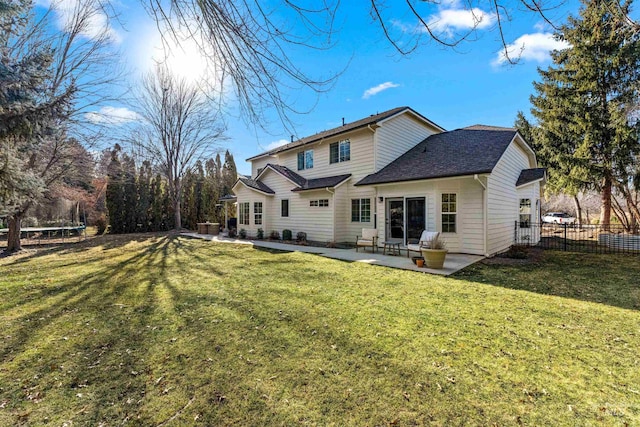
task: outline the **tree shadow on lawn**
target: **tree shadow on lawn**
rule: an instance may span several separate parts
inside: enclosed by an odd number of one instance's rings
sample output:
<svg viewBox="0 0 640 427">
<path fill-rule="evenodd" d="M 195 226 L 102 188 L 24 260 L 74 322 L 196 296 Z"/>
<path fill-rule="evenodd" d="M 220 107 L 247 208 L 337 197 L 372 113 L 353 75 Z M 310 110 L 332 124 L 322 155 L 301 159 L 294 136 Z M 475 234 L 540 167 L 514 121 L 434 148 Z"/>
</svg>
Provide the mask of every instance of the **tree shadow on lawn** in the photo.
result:
<svg viewBox="0 0 640 427">
<path fill-rule="evenodd" d="M 162 394 L 167 380 L 157 381 L 158 369 L 174 373 L 186 368 L 171 368 L 175 364 L 203 364 L 201 360 L 190 360 L 191 345 L 207 345 L 196 340 L 204 324 L 190 314 L 214 306 L 233 317 L 250 317 L 250 310 L 237 300 L 237 294 L 253 291 L 249 283 L 237 282 L 230 299 L 224 289 L 221 295 L 215 282 L 233 274 L 238 257 L 220 262 L 211 262 L 212 255 L 230 257 L 227 247 L 200 244 L 178 236 L 132 235 L 113 238 L 87 246 L 105 248 L 83 266 L 73 257 L 82 251 L 59 248 L 15 259 L 16 265 L 51 254 L 61 255 L 60 259 L 47 260 L 47 269 L 28 278 L 29 282 L 16 291 L 15 303 L 7 306 L 4 337 L 0 342 L 0 365 L 8 367 L 0 373 L 0 382 L 7 384 L 1 393 L 14 420 L 27 423 L 57 422 L 57 417 L 68 417 L 82 424 L 119 423 L 135 419 L 143 423 L 158 419 L 158 412 L 144 407 L 146 393 Z M 173 411 L 185 402 L 166 392 L 164 411 Z M 297 261 L 275 257 L 265 262 L 288 269 Z M 121 249 L 133 240 L 140 242 L 149 241 L 148 246 L 127 252 Z M 202 380 L 178 377 L 175 381 L 184 384 L 182 392 Z M 181 350 L 174 350 L 187 335 L 192 343 L 182 344 Z M 149 360 L 158 357 L 166 357 L 158 365 Z M 79 404 L 80 396 L 94 396 Z M 34 397 L 43 404 L 33 405 Z M 267 251 L 275 256 L 280 251 Z"/>
<path fill-rule="evenodd" d="M 545 251 L 537 262 L 509 263 L 501 263 L 496 258 L 477 263 L 454 274 L 449 277 L 508 288 L 604 304 L 626 309 L 640 310 L 640 266 L 638 255 L 604 254 L 592 254 L 550 251 Z"/>
<path fill-rule="evenodd" d="M 95 424 L 116 420 L 120 422 L 136 415 L 136 405 L 122 402 L 140 402 L 148 385 L 148 365 L 144 361 L 149 345 L 148 338 L 156 328 L 150 329 L 150 325 L 158 325 L 158 321 L 171 315 L 175 310 L 176 301 L 182 297 L 167 279 L 168 270 L 175 268 L 175 255 L 184 249 L 176 236 L 167 236 L 156 240 L 147 247 L 123 258 L 121 253 L 117 253 L 118 261 L 111 261 L 106 257 L 95 264 L 100 266 L 86 273 L 71 274 L 68 280 L 50 283 L 33 278 L 31 283 L 24 286 L 16 304 L 9 307 L 3 314 L 6 326 L 0 346 L 0 364 L 6 368 L 0 374 L 0 378 L 4 377 L 2 395 L 10 400 L 6 410 L 11 411 L 27 423 L 30 412 L 50 411 L 33 422 L 43 422 L 44 417 L 70 416 L 81 408 L 82 423 Z M 63 275 L 69 274 L 67 265 L 53 266 L 47 273 L 54 277 L 58 268 Z M 77 401 L 84 393 L 95 396 L 78 406 Z M 48 400 L 49 396 L 56 402 L 34 406 L 33 401 Z M 115 249 L 127 243 L 117 238 L 111 249 Z M 137 236 L 139 240 L 149 240 L 149 236 Z M 119 404 L 114 406 L 106 405 L 107 401 Z"/>
<path fill-rule="evenodd" d="M 52 255 L 60 255 L 76 253 L 81 253 L 91 248 L 100 247 L 104 250 L 117 249 L 125 246 L 133 242 L 140 243 L 155 238 L 176 237 L 180 234 L 172 232 L 151 232 L 147 233 L 138 233 L 96 236 L 79 242 L 51 245 L 44 245 L 36 247 L 28 247 L 17 253 L 6 253 L 0 250 L 0 259 L 6 258 L 10 262 L 15 264 L 24 263 L 42 257 Z"/>
</svg>

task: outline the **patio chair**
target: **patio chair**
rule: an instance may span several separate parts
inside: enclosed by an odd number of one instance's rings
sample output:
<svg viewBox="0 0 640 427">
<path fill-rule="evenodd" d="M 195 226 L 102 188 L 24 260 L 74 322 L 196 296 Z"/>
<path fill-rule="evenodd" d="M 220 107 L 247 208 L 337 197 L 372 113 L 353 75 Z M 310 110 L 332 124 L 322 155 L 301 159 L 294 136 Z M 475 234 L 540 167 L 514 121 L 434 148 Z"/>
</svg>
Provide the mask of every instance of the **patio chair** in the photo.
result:
<svg viewBox="0 0 640 427">
<path fill-rule="evenodd" d="M 430 231 L 424 230 L 421 235 L 419 242 L 416 244 L 407 244 L 407 256 L 410 257 L 410 252 L 417 252 L 421 254 L 421 249 L 424 248 L 429 249 L 432 241 L 439 236 L 439 232 L 435 231 Z"/>
<path fill-rule="evenodd" d="M 371 247 L 372 249 L 372 253 L 376 251 L 378 231 L 379 230 L 375 229 L 363 228 L 361 236 L 356 236 L 356 251 L 358 252 L 359 247 L 364 247 L 362 248 Z"/>
</svg>

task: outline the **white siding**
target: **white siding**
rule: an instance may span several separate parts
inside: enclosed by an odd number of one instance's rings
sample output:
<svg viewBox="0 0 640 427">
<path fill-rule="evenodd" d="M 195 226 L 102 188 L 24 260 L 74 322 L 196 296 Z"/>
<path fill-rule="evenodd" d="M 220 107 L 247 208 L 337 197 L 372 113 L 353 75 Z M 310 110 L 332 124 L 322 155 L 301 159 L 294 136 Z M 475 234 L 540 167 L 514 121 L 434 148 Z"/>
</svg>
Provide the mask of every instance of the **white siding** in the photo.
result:
<svg viewBox="0 0 640 427">
<path fill-rule="evenodd" d="M 339 188 L 339 196 L 341 199 L 339 215 L 336 215 L 336 221 L 340 232 L 336 235 L 336 240 L 340 242 L 354 242 L 356 236 L 361 235 L 362 228 L 375 228 L 375 189 L 372 187 L 355 187 L 350 183 Z M 371 213 L 370 222 L 351 222 L 351 203 L 352 199 L 370 199 Z"/>
<path fill-rule="evenodd" d="M 356 182 L 379 169 L 375 165 L 386 165 L 431 134 L 436 133 L 437 129 L 429 127 L 423 122 L 406 113 L 383 122 L 375 132 L 368 128 L 353 131 L 270 157 L 264 157 L 252 161 L 252 177 L 256 176 L 259 170 L 269 163 L 283 165 L 307 179 L 333 176 L 351 173 L 351 178 L 336 189 L 334 195 L 324 189 L 310 192 L 290 192 L 294 185 L 273 171 L 265 172 L 261 180 L 277 193 L 270 201 L 269 208 L 265 215 L 268 226 L 263 227 L 266 236 L 273 228 L 281 233 L 284 228 L 292 229 L 294 236 L 297 231 L 306 231 L 309 240 L 324 241 L 353 242 L 356 235 L 360 235 L 362 228 L 374 228 L 376 208 L 378 211 L 378 230 L 384 225 L 384 206 L 380 211 L 376 201 L 376 191 L 374 187 L 354 187 Z M 371 198 L 371 221 L 367 223 L 351 222 L 351 199 Z M 345 139 L 350 139 L 350 161 L 330 164 L 330 144 Z M 311 149 L 314 151 L 314 168 L 297 171 L 297 156 L 298 152 Z M 284 198 L 290 198 L 290 215 L 289 219 L 280 217 L 280 201 Z M 330 208 L 310 207 L 309 200 L 330 199 Z M 382 150 L 376 153 L 376 144 Z"/>
<path fill-rule="evenodd" d="M 345 135 L 329 138 L 323 141 L 307 145 L 297 150 L 293 150 L 279 155 L 277 164 L 284 166 L 304 177 L 308 179 L 347 174 L 351 173 L 354 178 L 358 180 L 373 172 L 373 133 L 368 129 L 362 129 Z M 345 139 L 350 139 L 350 160 L 345 162 L 330 164 L 329 160 L 330 152 L 330 144 Z M 314 163 L 312 169 L 297 170 L 297 154 L 301 151 L 312 150 L 314 151 Z M 274 163 L 273 158 L 271 163 Z"/>
<path fill-rule="evenodd" d="M 429 136 L 440 131 L 429 127 L 423 122 L 406 113 L 383 122 L 381 126 L 376 132 L 376 148 L 375 171 L 378 171 L 409 150 Z"/>
<path fill-rule="evenodd" d="M 252 170 L 251 177 L 255 179 L 258 173 L 258 171 L 265 167 L 267 163 L 277 163 L 276 158 L 274 157 L 268 156 L 270 157 L 264 157 L 254 160 L 251 162 Z"/>
<path fill-rule="evenodd" d="M 534 167 L 525 151 L 513 141 L 506 150 L 489 177 L 488 182 L 488 254 L 495 254 L 507 249 L 514 243 L 514 230 L 515 224 L 519 217 L 519 199 L 515 184 L 522 170 Z"/>
<path fill-rule="evenodd" d="M 333 216 L 334 202 L 332 194 L 325 190 L 302 192 L 291 192 L 295 185 L 276 172 L 269 170 L 260 178 L 262 182 L 277 193 L 270 201 L 268 212 L 269 220 L 269 228 L 264 228 L 266 238 L 272 230 L 278 231 L 281 236 L 284 229 L 291 229 L 294 240 L 297 232 L 302 231 L 307 233 L 307 239 L 322 242 L 333 241 Z M 309 205 L 310 200 L 318 200 L 321 199 L 329 199 L 329 207 L 313 207 Z M 281 202 L 284 198 L 289 200 L 289 217 L 281 217 Z"/>
<path fill-rule="evenodd" d="M 442 237 L 451 252 L 478 254 L 484 254 L 483 195 L 483 187 L 471 177 L 464 178 L 458 178 L 386 185 L 378 187 L 376 201 L 378 213 L 379 235 L 380 242 L 385 240 L 385 220 L 386 198 L 395 197 L 426 197 L 427 221 L 427 230 L 436 231 L 441 231 L 441 193 L 455 193 L 457 197 L 457 206 L 456 233 L 443 233 Z M 384 197 L 383 203 L 379 201 L 378 197 Z"/>
<path fill-rule="evenodd" d="M 238 206 L 237 211 L 238 218 L 240 213 L 239 205 L 245 202 L 249 202 L 249 218 L 250 224 L 248 225 L 240 224 L 238 219 L 237 230 L 245 229 L 249 237 L 255 237 L 257 233 L 258 228 L 262 228 L 267 234 L 269 223 L 269 219 L 266 213 L 269 208 L 270 197 L 249 189 L 240 183 L 235 188 L 235 193 L 237 197 Z M 255 225 L 254 206 L 254 202 L 263 202 L 263 220 L 261 225 Z"/>
</svg>

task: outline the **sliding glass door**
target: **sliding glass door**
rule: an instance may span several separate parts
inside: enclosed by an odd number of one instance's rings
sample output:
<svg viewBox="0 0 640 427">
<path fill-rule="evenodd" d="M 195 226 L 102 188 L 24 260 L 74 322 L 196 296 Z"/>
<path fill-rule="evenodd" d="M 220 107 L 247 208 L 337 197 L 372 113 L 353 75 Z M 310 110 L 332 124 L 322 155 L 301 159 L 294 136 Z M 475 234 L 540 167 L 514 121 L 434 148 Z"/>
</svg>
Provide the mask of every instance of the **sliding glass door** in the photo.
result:
<svg viewBox="0 0 640 427">
<path fill-rule="evenodd" d="M 404 243 L 404 200 L 401 198 L 388 198 L 386 204 L 387 208 L 386 215 L 386 241 L 391 242 Z"/>
<path fill-rule="evenodd" d="M 426 227 L 426 201 L 424 197 L 406 198 L 406 230 L 405 243 L 409 243 L 418 242 L 422 232 Z"/>
<path fill-rule="evenodd" d="M 426 227 L 426 199 L 423 197 L 414 197 L 410 198 L 386 198 L 386 241 L 393 242 L 397 242 L 402 244 L 418 242 L 422 232 Z"/>
</svg>

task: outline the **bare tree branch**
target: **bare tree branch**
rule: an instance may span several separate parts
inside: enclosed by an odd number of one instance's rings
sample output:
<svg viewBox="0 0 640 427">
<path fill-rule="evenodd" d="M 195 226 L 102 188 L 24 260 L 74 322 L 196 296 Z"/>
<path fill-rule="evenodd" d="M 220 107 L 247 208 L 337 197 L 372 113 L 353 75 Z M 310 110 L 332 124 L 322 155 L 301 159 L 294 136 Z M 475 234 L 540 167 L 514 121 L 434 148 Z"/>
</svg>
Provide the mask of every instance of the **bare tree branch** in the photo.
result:
<svg viewBox="0 0 640 427">
<path fill-rule="evenodd" d="M 167 179 L 169 184 L 169 192 L 174 208 L 176 230 L 181 228 L 180 206 L 182 195 L 182 179 L 197 161 L 209 156 L 218 148 L 217 144 L 225 138 L 224 134 L 226 127 L 216 102 L 207 97 L 198 85 L 192 84 L 171 74 L 165 66 L 157 65 L 155 72 L 145 76 L 139 89 L 136 94 L 137 111 L 141 119 L 139 124 L 133 128 L 130 134 L 125 137 L 125 141 L 141 155 L 155 164 Z"/>
</svg>

